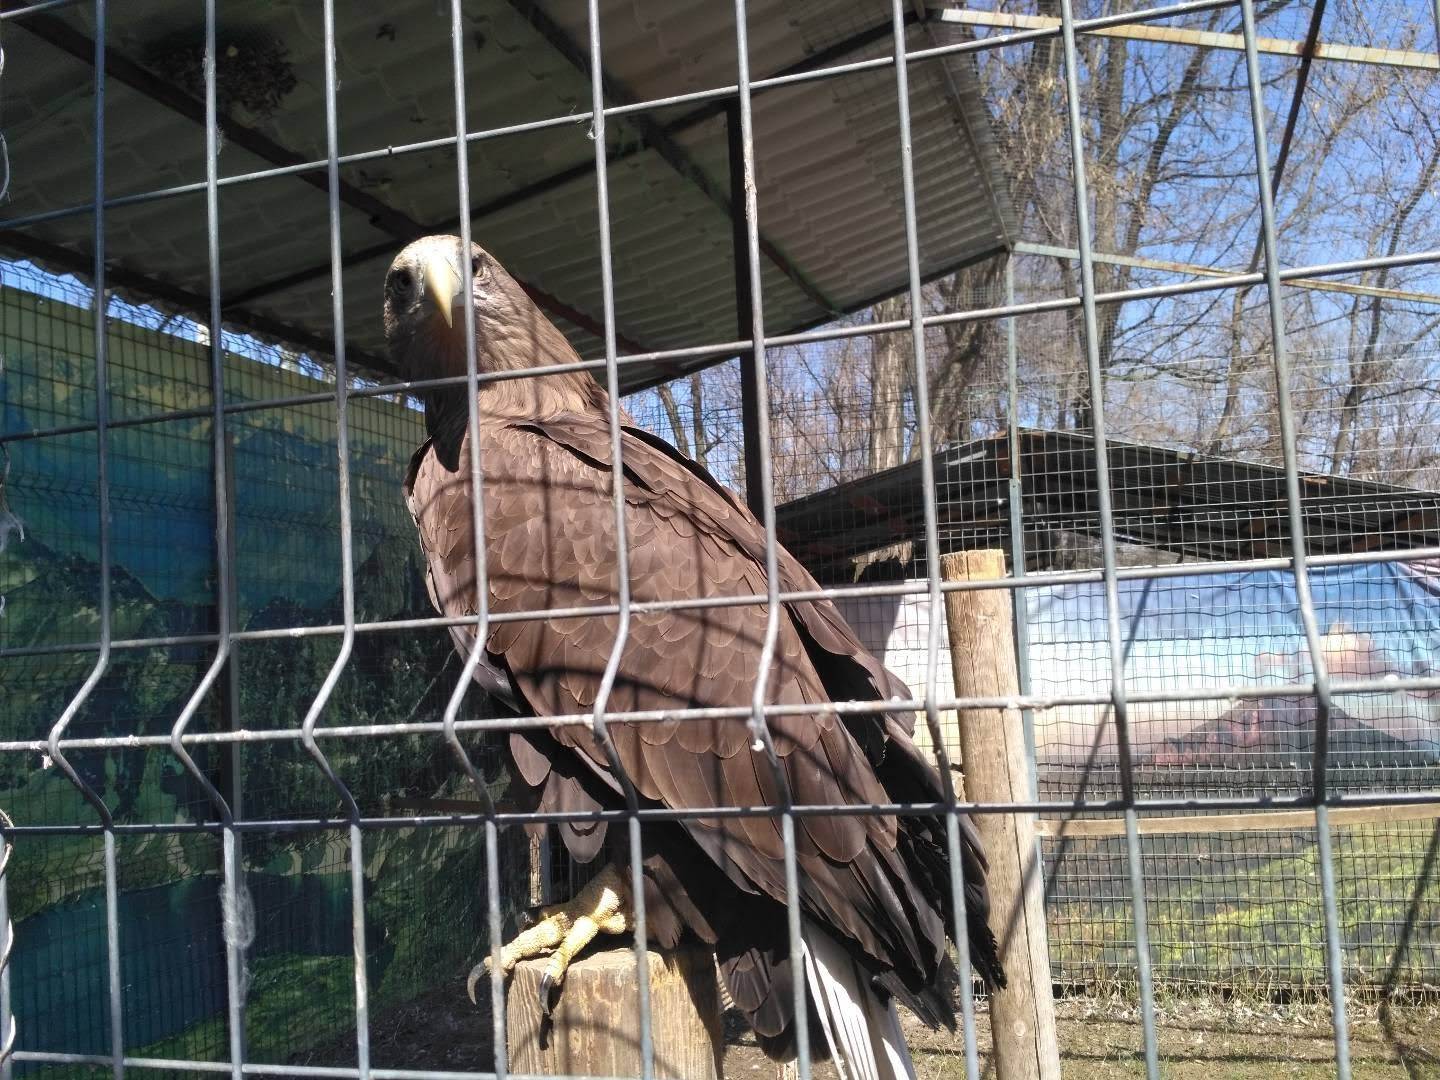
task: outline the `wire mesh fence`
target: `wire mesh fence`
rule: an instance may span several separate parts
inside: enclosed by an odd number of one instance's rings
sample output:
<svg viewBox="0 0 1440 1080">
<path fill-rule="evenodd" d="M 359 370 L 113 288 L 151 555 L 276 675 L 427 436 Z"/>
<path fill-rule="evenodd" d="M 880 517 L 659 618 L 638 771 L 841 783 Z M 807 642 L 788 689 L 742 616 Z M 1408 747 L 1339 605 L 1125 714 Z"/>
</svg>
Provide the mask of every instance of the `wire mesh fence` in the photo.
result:
<svg viewBox="0 0 1440 1080">
<path fill-rule="evenodd" d="M 623 764 L 617 737 L 730 712 L 773 796 L 737 814 L 773 817 L 777 845 L 769 956 L 806 971 L 802 926 L 823 904 L 795 841 L 828 815 L 935 820 L 951 847 L 938 913 L 957 949 L 960 1058 L 979 1075 L 959 828 L 965 817 L 1038 810 L 1051 972 L 1061 985 L 1134 988 L 1146 1073 L 1160 1075 L 1155 985 L 1326 995 L 1338 1072 L 1349 1076 L 1345 992 L 1432 988 L 1440 970 L 1440 913 L 1433 895 L 1440 735 L 1434 710 L 1440 503 L 1436 482 L 1437 12 L 1424 5 L 1193 0 L 1164 7 L 1036 2 L 868 10 L 834 2 L 632 12 L 623 5 L 407 5 L 385 20 L 345 10 L 164 12 L 152 28 L 98 1 L 0 5 L 0 44 L 45 50 L 0 116 L 18 185 L 0 225 L 5 477 L 0 487 L 0 806 L 10 817 L 0 903 L 11 920 L 0 977 L 4 1068 L 46 1073 L 145 1070 L 407 1078 L 396 1017 L 511 939 L 527 906 L 573 894 L 600 864 L 574 859 L 575 835 L 605 819 L 638 928 L 667 917 L 641 859 L 715 807 L 671 805 Z M 477 544 L 467 607 L 445 609 L 398 490 L 417 445 L 443 436 L 443 403 L 531 380 L 497 368 L 481 299 L 453 307 L 465 354 L 444 373 L 409 371 L 385 350 L 378 303 L 384 262 L 422 232 L 457 232 L 501 255 L 569 345 L 545 347 L 611 392 L 584 460 L 645 449 L 620 431 L 622 408 L 736 492 L 755 512 L 757 577 L 657 593 L 644 549 L 624 542 L 646 476 L 612 471 L 613 521 L 589 528 L 615 578 L 587 600 L 600 688 L 557 703 L 522 693 L 517 658 L 489 685 L 477 639 L 561 615 L 506 609 Z M 909 688 L 918 744 L 939 766 L 937 796 L 808 803 L 783 772 L 789 704 L 763 691 L 808 594 L 778 547 L 797 555 L 864 646 Z M 1014 602 L 1018 693 L 997 704 L 1023 714 L 1034 800 L 1023 807 L 966 801 L 960 728 L 994 700 L 957 697 L 947 656 L 945 553 L 1003 548 Z M 764 610 L 763 633 L 734 700 L 629 695 L 626 640 L 686 611 Z M 558 717 L 583 721 L 610 787 L 599 802 L 526 809 L 506 786 L 517 735 Z M 472 1075 L 508 1074 L 504 980 L 494 977 L 488 1037 L 434 1068 Z M 835 1043 L 795 978 L 789 1047 L 803 1076 Z M 894 687 L 828 691 L 855 740 Z M 166 130 L 131 94 L 191 121 L 178 163 L 155 150 Z M 662 1075 L 641 979 L 639 1074 Z M 306 207 L 266 192 L 300 179 L 321 190 Z M 444 74 L 410 91 L 395 82 L 416 64 Z M 495 478 L 475 451 L 472 503 Z"/>
</svg>

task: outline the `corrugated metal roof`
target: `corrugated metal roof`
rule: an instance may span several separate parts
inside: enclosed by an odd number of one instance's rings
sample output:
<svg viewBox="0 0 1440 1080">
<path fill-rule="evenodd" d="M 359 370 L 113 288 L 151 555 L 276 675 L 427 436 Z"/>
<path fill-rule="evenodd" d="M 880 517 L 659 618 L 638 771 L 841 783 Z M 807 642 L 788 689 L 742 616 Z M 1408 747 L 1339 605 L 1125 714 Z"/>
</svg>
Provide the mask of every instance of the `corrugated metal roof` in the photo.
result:
<svg viewBox="0 0 1440 1080">
<path fill-rule="evenodd" d="M 754 120 L 761 231 L 793 269 L 762 259 L 766 332 L 783 333 L 818 324 L 904 287 L 906 272 L 894 71 L 886 68 L 780 87 L 755 95 Z M 714 110 L 690 128 L 672 133 L 668 162 L 632 123 L 612 117 L 610 187 L 617 327 L 622 337 L 646 349 L 682 348 L 735 339 L 731 221 L 723 206 L 673 166 L 677 149 L 718 192 L 729 191 L 724 113 Z M 471 204 L 482 206 L 573 169 L 576 177 L 475 219 L 473 234 L 518 276 L 599 325 L 601 314 L 597 213 L 588 122 L 479 141 L 471 145 Z M 911 100 L 922 273 L 930 277 L 1004 247 L 1013 231 L 1003 174 L 969 60 L 954 57 L 911 65 Z M 84 204 L 92 197 L 92 68 L 55 45 L 58 35 L 94 34 L 88 4 L 6 22 L 5 121 L 13 178 L 6 220 Z M 347 154 L 445 137 L 454 131 L 448 5 L 428 0 L 398 0 L 383 7 L 350 6 L 337 27 L 341 151 Z M 285 326 L 316 340 L 332 336 L 326 196 L 323 191 L 290 175 L 221 189 L 222 279 L 238 325 Z M 465 5 L 469 126 L 476 130 L 564 116 L 589 107 L 589 78 L 556 44 L 561 37 L 588 48 L 584 5 L 489 0 Z M 606 0 L 601 5 L 604 66 L 617 91 L 641 99 L 713 89 L 736 81 L 733 9 L 707 0 Z M 228 0 L 222 7 L 221 44 L 265 36 L 284 45 L 298 83 L 269 118 L 234 111 L 231 117 L 307 161 L 325 153 L 321 7 L 310 0 Z M 203 127 L 114 77 L 107 89 L 107 193 L 113 197 L 204 180 Z M 868 30 L 876 39 L 828 62 L 883 56 L 890 52 L 886 12 L 856 0 L 756 0 L 749 5 L 750 65 L 755 78 L 785 70 Z M 177 290 L 207 292 L 204 201 L 198 194 L 110 209 L 106 245 L 112 264 Z M 374 158 L 342 169 L 353 187 L 421 225 L 450 229 L 457 212 L 453 148 Z M 383 268 L 402 240 L 365 210 L 347 206 L 340 212 L 344 252 L 374 252 L 344 273 L 346 338 L 355 357 L 383 356 L 378 297 Z M 202 40 L 203 23 L 193 2 L 112 5 L 109 38 L 117 57 L 155 71 L 157 48 Z M 91 224 L 82 213 L 10 229 L 0 219 L 0 247 L 84 266 Z M 220 152 L 222 177 L 255 172 L 273 164 L 231 139 Z M 574 322 L 557 318 L 584 355 L 597 355 L 600 341 Z M 918 49 L 957 29 L 912 25 L 908 45 Z M 663 126 L 688 111 L 674 107 L 646 115 Z M 656 378 L 658 371 L 630 369 L 629 385 Z"/>
<path fill-rule="evenodd" d="M 1110 440 L 1108 445 L 1114 536 L 1123 542 L 1165 549 L 1187 557 L 1222 561 L 1289 556 L 1291 550 L 1285 472 L 1281 466 Z M 856 556 L 901 543 L 922 544 L 925 526 L 920 461 L 914 461 L 792 501 L 776 509 L 780 540 L 823 581 L 850 576 Z M 1440 544 L 1440 494 L 1328 474 L 1301 473 L 1301 497 L 1308 551 L 1321 554 L 1424 548 Z M 1095 440 L 1085 433 L 1021 429 L 1017 437 L 1027 554 L 1034 560 L 1048 554 L 1049 544 L 1035 542 L 1036 535 L 1058 529 L 1096 537 L 1101 536 Z M 941 551 L 1010 546 L 1010 451 L 1008 437 L 1003 433 L 944 449 L 933 457 Z"/>
</svg>

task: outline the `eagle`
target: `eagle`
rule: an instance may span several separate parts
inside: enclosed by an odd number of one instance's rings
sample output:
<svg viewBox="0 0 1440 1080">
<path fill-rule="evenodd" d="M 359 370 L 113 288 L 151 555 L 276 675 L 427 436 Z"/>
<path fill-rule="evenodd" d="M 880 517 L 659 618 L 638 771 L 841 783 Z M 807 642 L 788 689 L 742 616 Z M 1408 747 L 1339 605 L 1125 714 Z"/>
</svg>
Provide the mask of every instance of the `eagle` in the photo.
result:
<svg viewBox="0 0 1440 1080">
<path fill-rule="evenodd" d="M 934 803 L 943 799 L 942 779 L 914 742 L 912 711 L 839 715 L 829 702 L 911 700 L 911 693 L 869 650 L 798 560 L 778 550 L 778 590 L 812 596 L 783 602 L 764 700 L 791 708 L 768 719 L 774 761 L 744 718 L 676 717 L 682 710 L 750 707 L 766 636 L 767 605 L 713 600 L 767 595 L 766 530 L 707 470 L 622 414 L 619 461 L 612 456 L 609 399 L 561 333 L 489 252 L 451 236 L 428 236 L 406 246 L 390 265 L 384 284 L 384 324 L 390 357 L 406 379 L 427 381 L 466 373 L 463 304 L 473 302 L 474 352 L 482 379 L 477 400 L 487 598 L 492 620 L 481 643 L 473 621 L 450 627 L 461 656 L 481 648 L 475 679 L 491 697 L 520 716 L 571 721 L 518 726 L 505 734 L 514 803 L 522 810 L 582 814 L 627 807 L 627 788 L 644 808 L 778 807 Z M 768 1056 L 783 1061 L 796 1055 L 794 980 L 805 979 L 816 1057 L 834 1056 L 850 1076 L 914 1076 L 894 1005 L 899 1000 L 930 1026 L 954 1027 L 955 974 L 947 938 L 955 924 L 944 817 L 877 813 L 796 815 L 793 829 L 805 971 L 792 970 L 786 915 L 785 852 L 779 811 L 771 814 L 645 821 L 642 856 L 647 943 L 664 951 L 696 938 L 712 951 L 730 996 Z M 464 383 L 423 392 L 427 437 L 410 462 L 403 489 L 425 556 L 430 597 L 448 618 L 478 613 L 468 391 Z M 634 926 L 626 836 L 608 836 L 605 818 L 575 819 L 557 825 L 569 857 L 584 865 L 606 854 L 611 860 L 570 902 L 551 908 L 499 953 L 504 971 L 531 956 L 548 956 L 540 1003 L 547 1010 L 571 960 L 598 933 L 628 933 Z M 961 817 L 964 905 L 972 965 L 992 989 L 1005 981 L 988 914 L 984 856 L 973 826 Z M 623 487 L 632 612 L 606 707 L 613 755 L 577 717 L 593 710 L 619 633 L 619 574 L 614 487 Z M 633 711 L 664 718 L 624 720 Z"/>
</svg>

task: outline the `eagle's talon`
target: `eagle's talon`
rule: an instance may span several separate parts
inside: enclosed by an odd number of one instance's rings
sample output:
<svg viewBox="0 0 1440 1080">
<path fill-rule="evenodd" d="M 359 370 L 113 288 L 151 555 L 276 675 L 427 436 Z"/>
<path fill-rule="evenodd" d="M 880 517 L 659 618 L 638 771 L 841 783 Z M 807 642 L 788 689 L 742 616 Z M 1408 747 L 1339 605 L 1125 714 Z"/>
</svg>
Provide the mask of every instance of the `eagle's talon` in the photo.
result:
<svg viewBox="0 0 1440 1080">
<path fill-rule="evenodd" d="M 598 933 L 621 934 L 633 929 L 633 920 L 629 910 L 629 888 L 615 866 L 607 866 L 568 903 L 540 909 L 540 920 L 523 930 L 500 950 L 500 967 L 507 978 L 521 960 L 549 955 L 540 990 L 542 1011 L 549 1016 L 553 1007 L 552 998 L 557 998 L 569 964 Z M 490 974 L 492 959 L 488 956 L 472 969 L 467 980 L 467 992 L 473 1004 L 477 1002 L 476 987 L 481 976 Z"/>
<path fill-rule="evenodd" d="M 489 957 L 482 963 L 474 966 L 467 977 L 466 988 L 469 999 L 473 1005 L 478 1005 L 476 990 L 480 977 L 489 971 Z"/>
</svg>

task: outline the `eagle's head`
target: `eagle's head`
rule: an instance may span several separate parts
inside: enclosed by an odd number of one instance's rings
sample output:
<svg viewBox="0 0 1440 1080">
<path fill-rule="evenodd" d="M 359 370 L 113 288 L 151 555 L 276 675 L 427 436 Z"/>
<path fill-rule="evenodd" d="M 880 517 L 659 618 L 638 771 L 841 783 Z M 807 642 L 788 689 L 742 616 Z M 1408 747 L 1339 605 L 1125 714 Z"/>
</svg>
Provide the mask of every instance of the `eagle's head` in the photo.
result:
<svg viewBox="0 0 1440 1080">
<path fill-rule="evenodd" d="M 401 374 L 410 380 L 463 375 L 467 369 L 464 336 L 466 289 L 473 298 L 477 369 L 484 372 L 563 362 L 552 357 L 557 347 L 568 354 L 568 344 L 521 287 L 489 253 L 475 243 L 466 252 L 456 236 L 431 235 L 412 242 L 398 254 L 387 271 L 384 288 L 384 325 L 390 357 Z"/>
</svg>

